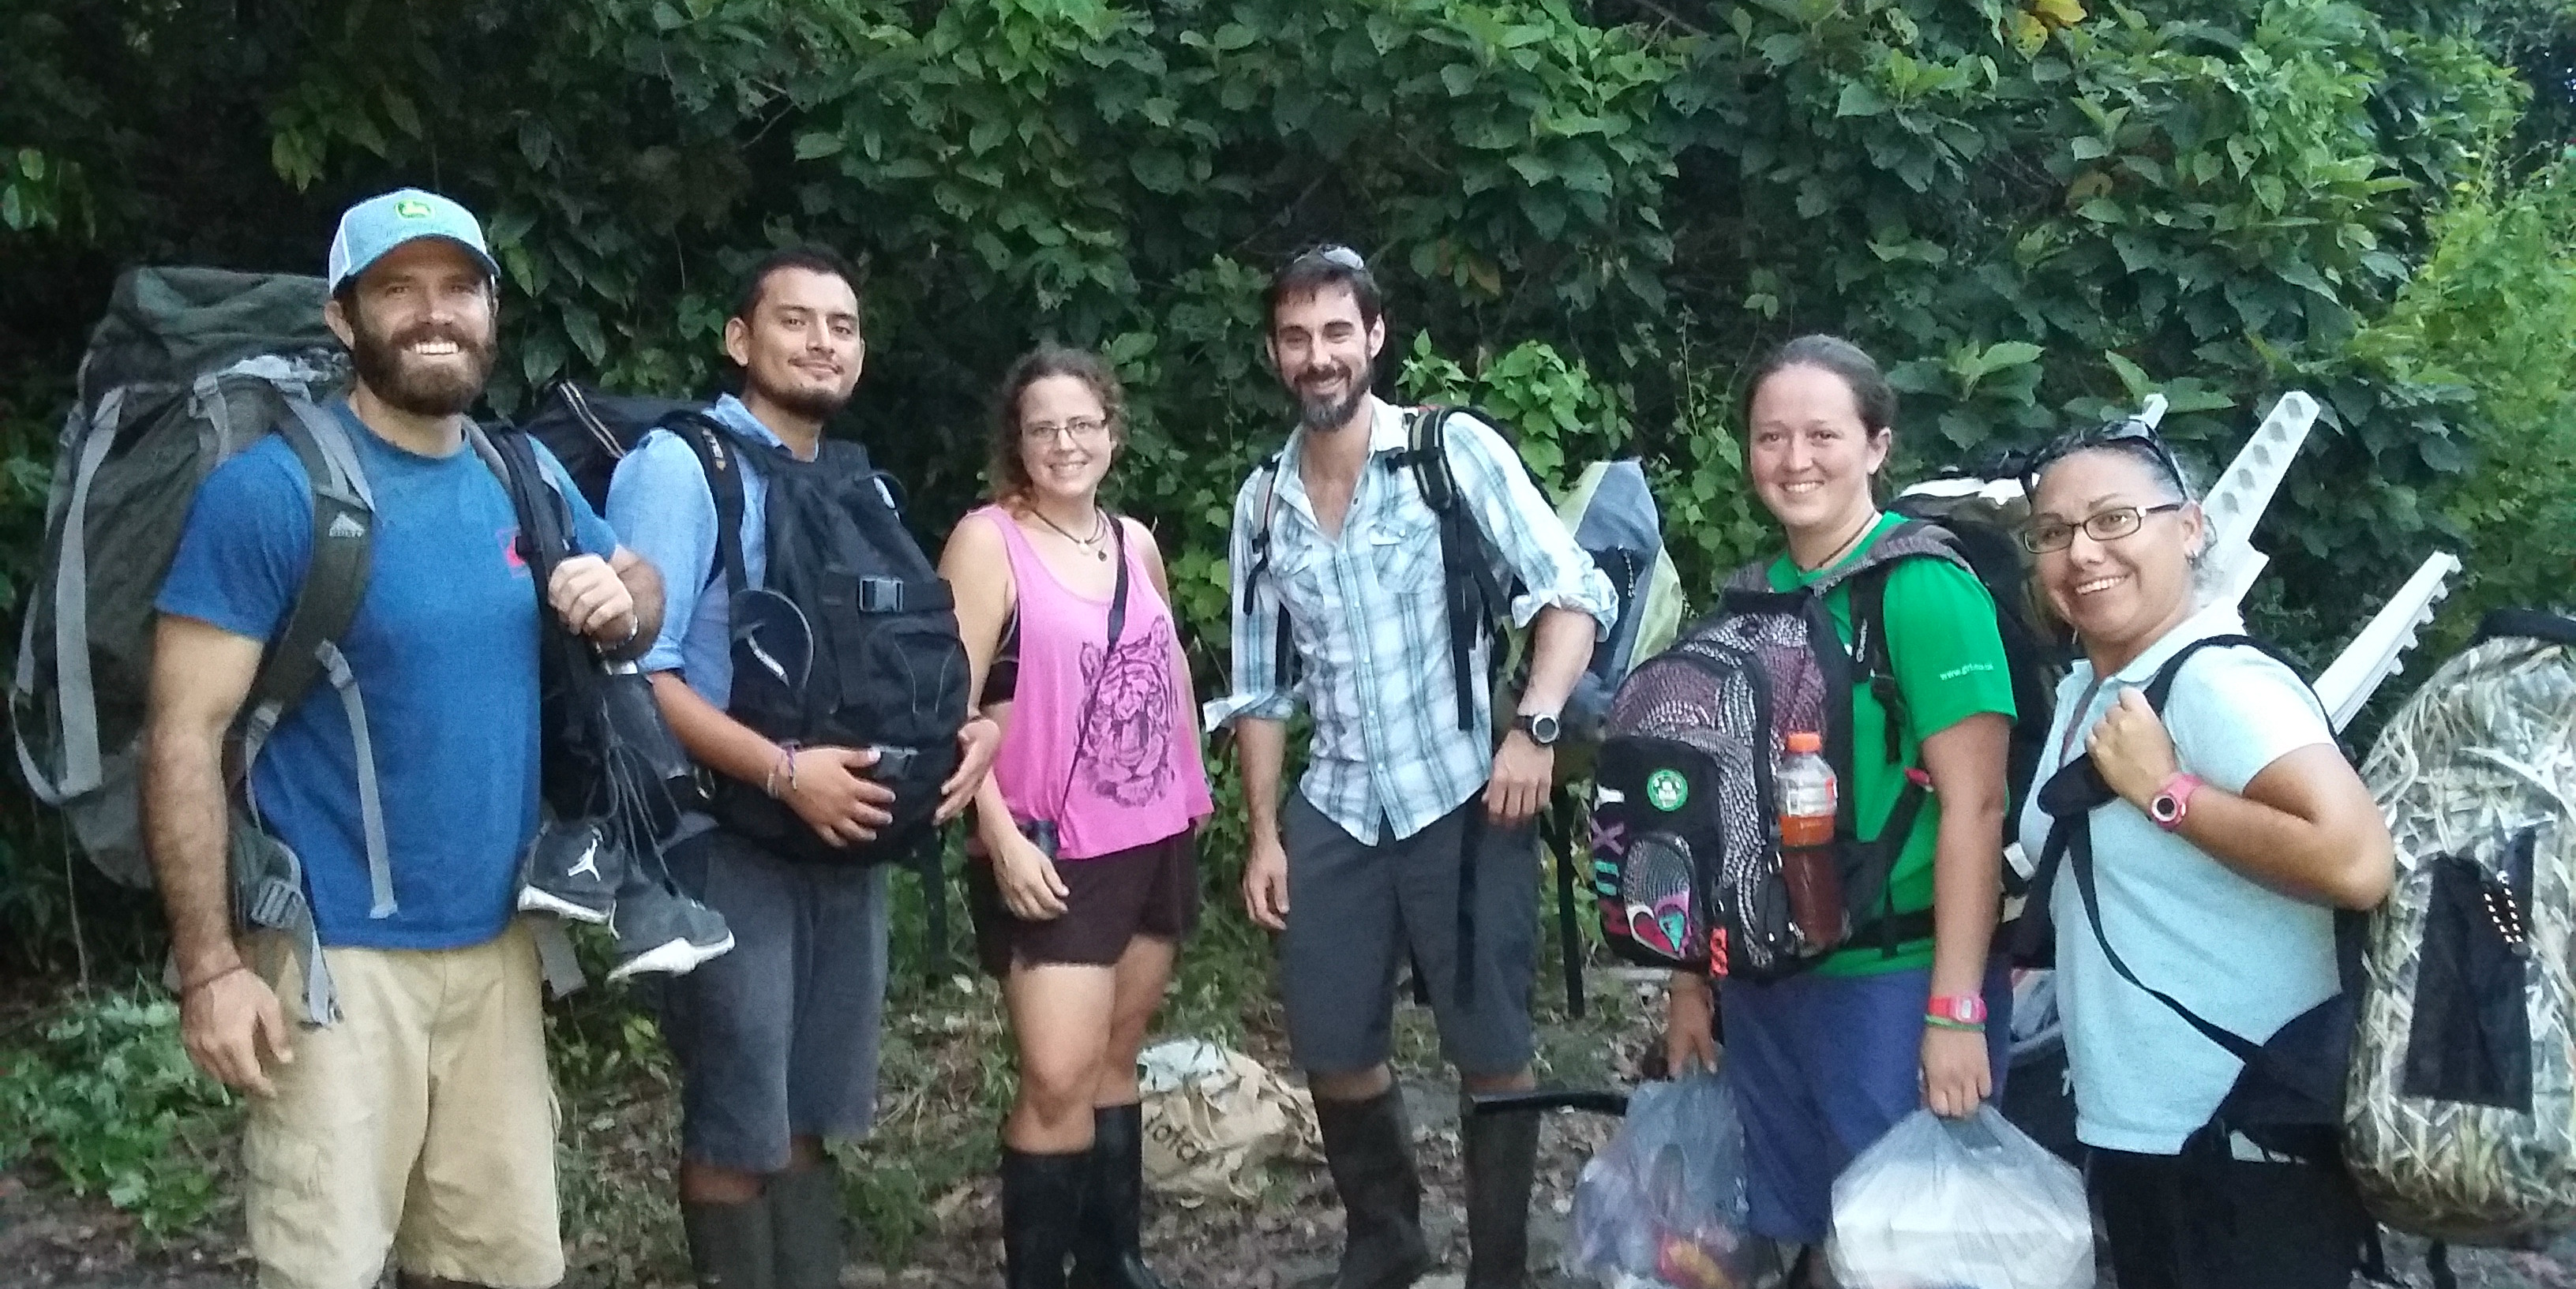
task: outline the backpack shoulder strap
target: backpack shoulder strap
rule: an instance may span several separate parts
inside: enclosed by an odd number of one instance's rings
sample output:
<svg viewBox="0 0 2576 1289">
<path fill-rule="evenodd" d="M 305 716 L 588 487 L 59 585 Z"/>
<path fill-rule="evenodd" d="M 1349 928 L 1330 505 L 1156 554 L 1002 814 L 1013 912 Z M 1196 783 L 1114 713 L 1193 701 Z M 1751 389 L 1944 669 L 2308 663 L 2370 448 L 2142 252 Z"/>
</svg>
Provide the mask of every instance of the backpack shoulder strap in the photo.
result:
<svg viewBox="0 0 2576 1289">
<path fill-rule="evenodd" d="M 1397 463 L 1409 469 L 1425 500 L 1435 512 L 1445 516 L 1458 508 L 1459 502 L 1454 476 L 1446 455 L 1446 424 L 1460 409 L 1446 405 L 1431 405 L 1408 411 L 1405 415 L 1408 443 Z"/>
<path fill-rule="evenodd" d="M 730 593 L 737 595 L 750 588 L 742 551 L 741 531 L 746 505 L 741 470 L 754 467 L 740 440 L 708 414 L 689 410 L 666 419 L 661 425 L 687 444 L 698 458 L 707 481 L 716 514 L 716 551 L 709 579 L 721 574 Z"/>
<path fill-rule="evenodd" d="M 1244 610 L 1249 613 L 1254 585 L 1271 575 L 1278 480 L 1283 469 L 1288 449 L 1284 447 L 1255 470 L 1262 483 L 1253 532 L 1250 536 L 1251 564 L 1246 576 Z M 1284 688 L 1290 684 L 1294 673 L 1295 658 L 1284 597 L 1279 597 L 1279 608 L 1273 630 L 1274 682 Z"/>
<path fill-rule="evenodd" d="M 1912 559 L 1946 559 L 1964 569 L 1968 567 L 1946 530 L 1922 520 L 1908 520 L 1878 538 L 1856 568 L 1824 581 L 1820 586 L 1849 585 L 1855 681 L 1866 684 L 1888 718 L 1883 724 L 1885 761 L 1892 766 L 1902 763 L 1902 733 L 1911 718 L 1894 673 L 1885 613 L 1886 584 L 1897 567 Z"/>
<path fill-rule="evenodd" d="M 557 481 L 542 467 L 528 435 L 514 431 L 489 432 L 469 424 L 468 441 L 508 493 L 520 525 L 519 553 L 528 563 L 538 588 L 549 586 L 554 568 L 574 553 L 568 518 Z"/>
<path fill-rule="evenodd" d="M 289 417 L 276 428 L 307 474 L 312 500 L 312 541 L 305 574 L 283 627 L 269 645 L 244 704 L 242 769 L 245 773 L 284 712 L 324 677 L 327 667 L 321 652 L 347 633 L 362 600 L 371 570 L 373 505 L 345 429 L 335 417 L 305 400 L 288 398 Z"/>
<path fill-rule="evenodd" d="M 282 715 L 318 683 L 326 680 L 340 699 L 352 736 L 363 842 L 371 889 L 370 917 L 389 917 L 397 908 L 390 872 L 390 852 L 370 729 L 357 681 L 338 642 L 347 632 L 362 601 L 371 570 L 373 505 L 351 439 L 336 417 L 305 400 L 289 396 L 287 418 L 278 428 L 306 472 L 313 505 L 313 535 L 306 573 L 283 627 L 271 642 L 245 702 L 238 738 L 243 794 L 255 818 L 258 812 L 250 771 Z"/>
<path fill-rule="evenodd" d="M 2481 644 L 2496 638 L 2525 638 L 2576 648 L 2576 619 L 2545 612 L 2515 609 L 2490 610 L 2481 620 L 2472 644 Z"/>
<path fill-rule="evenodd" d="M 1392 463 L 1408 468 L 1423 499 L 1436 516 L 1446 587 L 1446 603 L 1458 724 L 1462 732 L 1476 729 L 1472 651 L 1481 635 L 1500 639 L 1510 600 L 1496 575 L 1489 540 L 1459 494 L 1446 451 L 1446 424 L 1463 409 L 1435 404 L 1407 414 L 1408 446 Z"/>
<path fill-rule="evenodd" d="M 2190 1025 L 2244 1062 L 2276 1065 L 2251 1042 L 2205 1019 L 2175 998 L 2142 983 L 2107 940 L 2099 913 L 2090 836 L 2090 813 L 2116 798 L 2092 766 L 2089 754 L 2063 764 L 2038 793 L 2039 806 L 2053 818 L 2048 840 L 2031 879 L 2028 898 L 2031 907 L 2046 908 L 2060 869 L 2071 863 L 2091 928 L 2108 964 L 2127 982 L 2157 999 Z M 2188 643 L 2158 667 L 2141 692 L 2150 707 L 2161 715 L 2172 687 L 2186 663 L 2205 649 L 2238 647 L 2255 649 L 2299 674 L 2294 662 L 2270 644 L 2242 633 L 2207 637 Z M 2084 713 L 2074 712 L 2069 719 L 2081 720 Z"/>
</svg>

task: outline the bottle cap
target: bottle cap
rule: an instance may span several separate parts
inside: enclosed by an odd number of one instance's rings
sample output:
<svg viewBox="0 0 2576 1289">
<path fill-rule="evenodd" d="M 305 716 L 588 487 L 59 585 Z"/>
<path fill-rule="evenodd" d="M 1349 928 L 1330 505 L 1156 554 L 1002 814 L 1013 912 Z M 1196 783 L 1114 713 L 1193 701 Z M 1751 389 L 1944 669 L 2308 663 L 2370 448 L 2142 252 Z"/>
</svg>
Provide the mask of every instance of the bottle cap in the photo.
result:
<svg viewBox="0 0 2576 1289">
<path fill-rule="evenodd" d="M 1821 734 L 1811 731 L 1795 731 L 1787 734 L 1785 741 L 1786 750 L 1792 754 L 1820 753 L 1822 748 Z"/>
</svg>

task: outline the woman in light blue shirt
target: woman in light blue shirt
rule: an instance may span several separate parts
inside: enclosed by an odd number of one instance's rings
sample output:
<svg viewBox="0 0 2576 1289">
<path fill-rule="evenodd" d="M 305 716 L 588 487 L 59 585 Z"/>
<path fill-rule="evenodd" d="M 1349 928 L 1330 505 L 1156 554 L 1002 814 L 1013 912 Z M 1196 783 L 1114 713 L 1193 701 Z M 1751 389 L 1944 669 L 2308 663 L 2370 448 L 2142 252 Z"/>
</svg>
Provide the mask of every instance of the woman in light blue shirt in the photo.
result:
<svg viewBox="0 0 2576 1289">
<path fill-rule="evenodd" d="M 2334 910 L 2374 907 L 2391 883 L 2393 845 L 2369 794 L 2338 748 L 2326 715 L 2298 675 L 2251 642 L 2197 647 L 2174 673 L 2160 713 L 2141 692 L 2165 665 L 2212 637 L 2243 638 L 2233 605 L 2199 606 L 2195 575 L 2211 533 L 2173 455 L 2145 427 L 2132 423 L 2065 438 L 2044 455 L 2025 541 L 2050 604 L 2075 629 L 2083 656 L 2062 686 L 2039 781 L 2086 753 L 2113 797 L 2074 819 L 2089 832 L 2091 863 L 2062 862 L 2049 896 L 2081 1139 L 2092 1149 L 2091 1186 L 2103 1210 L 2113 1268 L 2122 1289 L 2343 1289 L 2373 1229 L 2330 1146 L 2311 1153 L 2249 1118 L 2235 1123 L 2220 1110 L 2246 1065 L 2149 988 L 2256 1046 L 2339 993 Z M 2019 824 L 2026 851 L 2043 855 L 2051 828 L 2043 791 L 2033 793 Z M 2335 1059 L 2276 1046 L 2289 1060 L 2319 1067 Z M 2340 1070 L 2317 1069 L 2326 1086 L 2340 1087 Z"/>
</svg>

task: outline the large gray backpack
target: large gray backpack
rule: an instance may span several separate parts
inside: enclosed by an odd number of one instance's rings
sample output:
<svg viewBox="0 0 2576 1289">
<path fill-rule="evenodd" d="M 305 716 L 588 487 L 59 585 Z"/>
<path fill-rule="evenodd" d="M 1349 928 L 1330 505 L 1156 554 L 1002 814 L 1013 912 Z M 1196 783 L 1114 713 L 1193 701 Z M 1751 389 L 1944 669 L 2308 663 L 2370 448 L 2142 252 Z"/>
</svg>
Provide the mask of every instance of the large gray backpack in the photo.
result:
<svg viewBox="0 0 2576 1289">
<path fill-rule="evenodd" d="M 2576 1229 L 2576 992 L 2571 986 L 2570 952 L 2576 952 L 2576 621 L 2541 613 L 2490 614 L 2475 646 L 2446 662 L 2405 705 L 2376 743 L 2362 771 L 2394 836 L 2400 871 L 2389 900 L 2373 919 L 2346 1103 L 2345 1158 L 2374 1214 L 2393 1227 L 2446 1241 L 2522 1245 Z"/>
<path fill-rule="evenodd" d="M 350 721 L 359 754 L 363 824 L 378 904 L 391 904 L 381 811 L 359 690 L 334 642 L 347 630 L 366 586 L 373 525 L 372 505 L 347 432 L 317 404 L 338 390 L 346 375 L 340 345 L 323 324 L 324 285 L 318 278 L 250 275 L 198 268 L 146 268 L 122 276 L 80 367 L 76 403 L 61 433 L 37 577 L 29 590 L 10 702 L 19 762 L 38 798 L 62 810 L 81 849 L 110 877 L 136 887 L 152 883 L 140 830 L 138 766 L 152 662 L 155 602 L 198 487 L 216 466 L 273 431 L 287 438 L 314 484 L 314 549 L 298 599 L 263 659 L 236 730 L 228 771 L 240 784 L 277 720 L 318 683 L 330 683 Z M 285 930 L 309 949 L 314 931 L 294 855 L 252 826 L 233 830 L 234 914 L 240 925 Z M 327 979 L 315 954 L 307 976 L 309 1014 L 322 1021 L 334 1014 Z M 240 805 L 254 822 L 257 806 L 240 793 Z"/>
</svg>

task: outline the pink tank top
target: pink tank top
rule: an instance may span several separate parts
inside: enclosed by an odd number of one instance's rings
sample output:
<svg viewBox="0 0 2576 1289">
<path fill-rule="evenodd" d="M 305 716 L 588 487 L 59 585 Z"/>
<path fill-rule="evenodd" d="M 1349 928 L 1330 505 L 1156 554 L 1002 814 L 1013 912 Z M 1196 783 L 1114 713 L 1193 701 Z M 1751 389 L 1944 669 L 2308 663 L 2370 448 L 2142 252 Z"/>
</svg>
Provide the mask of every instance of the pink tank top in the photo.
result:
<svg viewBox="0 0 2576 1289">
<path fill-rule="evenodd" d="M 1017 590 L 1018 672 L 1012 711 L 992 772 L 1015 819 L 1056 821 L 1061 859 L 1095 858 L 1175 836 L 1213 811 L 1201 758 L 1192 695 L 1176 687 L 1177 634 L 1169 607 L 1158 594 L 1131 540 L 1126 555 L 1129 589 L 1120 640 L 1103 667 L 1110 602 L 1074 593 L 1057 580 L 1006 510 L 989 506 L 973 513 L 1001 529 Z"/>
</svg>

